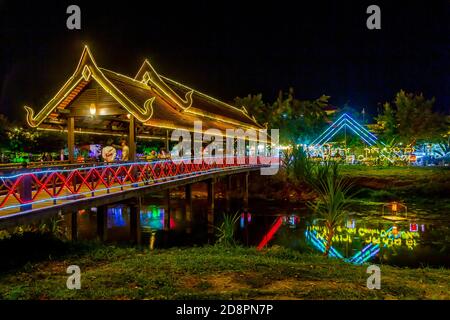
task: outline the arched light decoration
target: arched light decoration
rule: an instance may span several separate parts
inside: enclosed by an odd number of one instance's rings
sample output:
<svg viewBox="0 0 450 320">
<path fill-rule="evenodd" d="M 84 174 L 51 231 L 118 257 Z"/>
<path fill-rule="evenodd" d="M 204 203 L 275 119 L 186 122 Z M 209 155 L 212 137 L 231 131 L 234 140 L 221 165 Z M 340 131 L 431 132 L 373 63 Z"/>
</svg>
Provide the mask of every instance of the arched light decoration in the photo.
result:
<svg viewBox="0 0 450 320">
<path fill-rule="evenodd" d="M 96 107 L 95 103 L 91 103 L 89 109 L 90 114 L 93 116 L 95 115 L 97 110 L 96 111 Z"/>
</svg>

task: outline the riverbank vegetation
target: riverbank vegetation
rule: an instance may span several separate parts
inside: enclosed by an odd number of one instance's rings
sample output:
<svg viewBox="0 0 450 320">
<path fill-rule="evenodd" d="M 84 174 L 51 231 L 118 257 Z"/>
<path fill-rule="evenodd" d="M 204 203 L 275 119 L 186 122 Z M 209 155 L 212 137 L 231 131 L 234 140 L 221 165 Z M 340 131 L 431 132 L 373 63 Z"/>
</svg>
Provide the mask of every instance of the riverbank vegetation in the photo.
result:
<svg viewBox="0 0 450 320">
<path fill-rule="evenodd" d="M 408 205 L 425 211 L 447 215 L 450 211 L 450 167 L 384 167 L 357 165 L 340 165 L 340 171 L 342 175 L 350 180 L 359 191 L 354 197 L 353 202 L 359 205 L 371 204 L 376 205 L 392 201 L 401 201 Z M 291 202 L 302 202 L 314 200 L 317 196 L 302 180 L 293 181 L 288 179 L 289 173 L 286 169 L 281 169 L 279 175 L 269 178 L 271 183 L 264 183 L 264 191 L 258 183 L 253 184 L 252 194 L 263 194 L 265 198 L 276 200 L 285 200 Z M 254 176 L 255 181 L 262 178 Z"/>
<path fill-rule="evenodd" d="M 421 268 L 417 269 L 399 268 L 381 265 L 381 290 L 369 290 L 366 286 L 366 266 L 356 266 L 340 261 L 278 247 L 260 251 L 253 248 L 212 246 L 158 250 L 151 251 L 147 249 L 109 246 L 92 243 L 78 244 L 76 250 L 72 250 L 69 243 L 65 243 L 67 254 L 59 257 L 50 257 L 45 261 L 28 263 L 22 267 L 0 275 L 0 298 L 5 299 L 214 299 L 407 299 L 450 299 L 450 270 Z M 81 268 L 81 290 L 70 290 L 66 289 L 67 267 L 75 264 Z"/>
</svg>

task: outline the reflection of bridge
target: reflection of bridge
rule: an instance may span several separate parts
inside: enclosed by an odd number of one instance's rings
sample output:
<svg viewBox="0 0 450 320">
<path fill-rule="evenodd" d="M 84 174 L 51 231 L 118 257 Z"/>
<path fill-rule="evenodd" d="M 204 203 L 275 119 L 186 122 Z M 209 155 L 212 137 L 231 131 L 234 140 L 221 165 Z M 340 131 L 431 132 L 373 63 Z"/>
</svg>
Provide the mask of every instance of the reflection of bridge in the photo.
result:
<svg viewBox="0 0 450 320">
<path fill-rule="evenodd" d="M 208 183 L 208 223 L 212 224 L 214 208 L 214 185 L 216 180 L 221 177 L 228 177 L 228 190 L 231 188 L 231 176 L 239 174 L 244 175 L 244 207 L 248 202 L 248 177 L 250 171 L 259 170 L 264 165 L 255 158 L 247 158 L 224 159 L 223 164 L 204 159 L 199 161 L 174 162 L 169 160 L 152 162 L 138 162 L 83 166 L 53 167 L 42 169 L 23 169 L 0 175 L 0 228 L 7 228 L 36 222 L 63 214 L 71 214 L 72 238 L 77 238 L 77 216 L 78 210 L 93 207 L 97 207 L 100 237 L 104 231 L 102 227 L 106 222 L 105 218 L 106 206 L 117 202 L 126 201 L 132 203 L 130 221 L 131 228 L 135 231 L 136 239 L 139 231 L 139 212 L 140 198 L 146 195 L 161 191 L 166 191 L 167 202 L 170 200 L 170 188 L 185 186 L 186 198 L 186 215 L 188 222 L 191 218 L 192 184 L 203 181 Z M 168 213 L 167 219 L 171 219 Z"/>
</svg>

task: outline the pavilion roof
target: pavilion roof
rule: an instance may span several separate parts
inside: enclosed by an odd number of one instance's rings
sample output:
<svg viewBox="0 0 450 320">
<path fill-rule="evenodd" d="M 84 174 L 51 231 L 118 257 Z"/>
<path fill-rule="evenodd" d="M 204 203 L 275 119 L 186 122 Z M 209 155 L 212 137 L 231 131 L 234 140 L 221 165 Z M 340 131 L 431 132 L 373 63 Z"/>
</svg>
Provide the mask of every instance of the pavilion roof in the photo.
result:
<svg viewBox="0 0 450 320">
<path fill-rule="evenodd" d="M 142 126 L 148 126 L 156 128 L 171 129 L 181 128 L 193 131 L 194 121 L 202 121 L 203 129 L 214 128 L 221 130 L 241 128 L 246 129 L 257 129 L 263 127 L 243 108 L 237 108 L 158 74 L 147 59 L 146 59 L 134 78 L 102 68 L 98 67 L 89 49 L 85 47 L 75 72 L 52 99 L 35 115 L 34 110 L 25 106 L 28 124 L 32 127 L 39 127 L 58 122 L 63 123 L 65 116 L 70 108 L 86 109 L 77 116 L 88 114 L 90 102 L 94 101 L 102 105 L 115 106 L 116 110 L 121 110 L 117 115 L 117 121 L 125 119 L 127 114 L 133 115 Z M 93 89 L 93 82 L 101 89 L 101 95 Z"/>
</svg>

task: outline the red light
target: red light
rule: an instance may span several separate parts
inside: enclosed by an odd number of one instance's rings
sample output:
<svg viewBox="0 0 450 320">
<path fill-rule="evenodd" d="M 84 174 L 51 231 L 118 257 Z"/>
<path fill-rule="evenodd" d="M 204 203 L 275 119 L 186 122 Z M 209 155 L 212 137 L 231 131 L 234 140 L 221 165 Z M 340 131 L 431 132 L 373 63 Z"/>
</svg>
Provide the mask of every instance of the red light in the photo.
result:
<svg viewBox="0 0 450 320">
<path fill-rule="evenodd" d="M 283 220 L 283 218 L 282 217 L 278 217 L 278 218 L 274 224 L 268 232 L 263 238 L 259 245 L 257 247 L 258 250 L 260 250 L 265 246 L 266 246 L 268 242 L 272 239 L 274 235 L 278 230 L 282 224 Z"/>
</svg>

